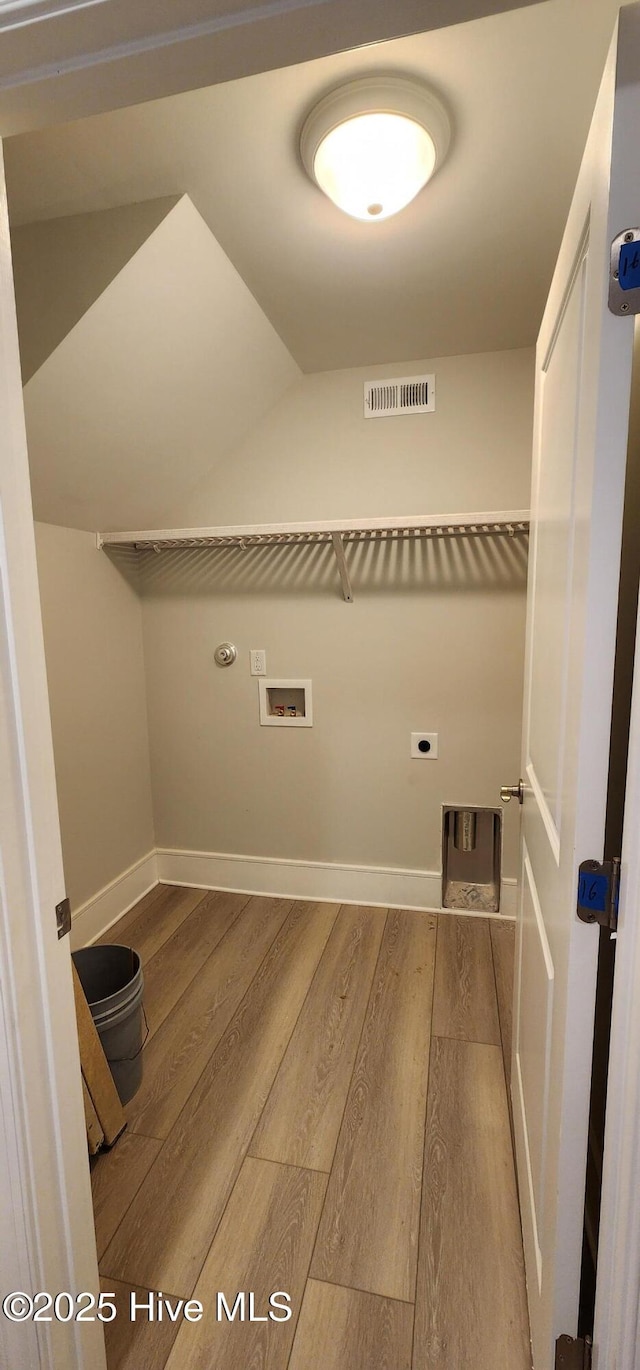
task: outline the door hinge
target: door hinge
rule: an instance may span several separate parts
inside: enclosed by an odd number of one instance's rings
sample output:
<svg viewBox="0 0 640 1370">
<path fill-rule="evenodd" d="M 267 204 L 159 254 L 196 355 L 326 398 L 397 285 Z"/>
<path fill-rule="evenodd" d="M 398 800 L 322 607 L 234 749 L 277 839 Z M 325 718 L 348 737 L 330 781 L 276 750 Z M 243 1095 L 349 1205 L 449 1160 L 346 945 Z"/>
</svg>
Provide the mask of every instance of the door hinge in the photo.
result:
<svg viewBox="0 0 640 1370">
<path fill-rule="evenodd" d="M 61 902 L 57 904 L 55 908 L 57 932 L 59 940 L 69 933 L 71 929 L 71 917 L 70 900 L 66 896 Z"/>
<path fill-rule="evenodd" d="M 573 1338 L 567 1335 L 561 1335 L 556 1342 L 555 1370 L 591 1370 L 592 1364 L 592 1353 L 593 1345 L 590 1337 L 580 1338 Z"/>
<path fill-rule="evenodd" d="M 609 286 L 609 309 L 617 316 L 631 316 L 640 313 L 640 228 L 633 227 L 622 231 L 614 240 L 611 246 Z"/>
<path fill-rule="evenodd" d="M 614 858 L 603 862 L 588 860 L 581 863 L 579 869 L 577 908 L 578 918 L 587 923 L 597 922 L 603 927 L 613 931 L 617 929 L 620 875 L 620 858 Z"/>
</svg>

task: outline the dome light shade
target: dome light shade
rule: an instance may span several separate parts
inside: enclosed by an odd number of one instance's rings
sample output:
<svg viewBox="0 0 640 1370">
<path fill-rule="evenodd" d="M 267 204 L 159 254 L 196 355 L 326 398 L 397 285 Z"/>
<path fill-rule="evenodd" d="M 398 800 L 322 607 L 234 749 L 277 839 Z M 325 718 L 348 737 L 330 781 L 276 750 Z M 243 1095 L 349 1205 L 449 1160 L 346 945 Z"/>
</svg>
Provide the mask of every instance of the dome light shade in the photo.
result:
<svg viewBox="0 0 640 1370">
<path fill-rule="evenodd" d="M 437 98 L 417 81 L 390 76 L 355 81 L 329 94 L 311 111 L 302 130 L 301 153 L 308 174 L 334 203 L 352 217 L 365 221 L 379 221 L 393 215 L 410 203 L 431 178 L 446 153 L 450 137 L 450 125 L 445 109 Z"/>
<path fill-rule="evenodd" d="M 431 176 L 435 167 L 436 155 L 434 143 L 426 129 L 403 115 L 387 113 L 367 113 L 351 119 L 333 128 L 319 145 L 314 162 L 314 175 L 321 189 L 344 211 L 359 219 L 387 218 L 406 206 L 424 186 Z"/>
</svg>

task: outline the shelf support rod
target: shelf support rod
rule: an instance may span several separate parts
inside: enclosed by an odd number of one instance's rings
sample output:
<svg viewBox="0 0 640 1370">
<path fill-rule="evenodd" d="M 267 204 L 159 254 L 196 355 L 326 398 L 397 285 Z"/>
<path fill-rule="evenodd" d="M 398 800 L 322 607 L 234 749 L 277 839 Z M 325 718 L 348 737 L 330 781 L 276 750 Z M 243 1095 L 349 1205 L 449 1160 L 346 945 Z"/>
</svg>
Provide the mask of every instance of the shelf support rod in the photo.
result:
<svg viewBox="0 0 640 1370">
<path fill-rule="evenodd" d="M 332 532 L 331 537 L 341 581 L 343 596 L 346 603 L 353 603 L 353 596 L 351 583 L 345 555 L 343 539 L 340 533 L 336 532 Z"/>
</svg>

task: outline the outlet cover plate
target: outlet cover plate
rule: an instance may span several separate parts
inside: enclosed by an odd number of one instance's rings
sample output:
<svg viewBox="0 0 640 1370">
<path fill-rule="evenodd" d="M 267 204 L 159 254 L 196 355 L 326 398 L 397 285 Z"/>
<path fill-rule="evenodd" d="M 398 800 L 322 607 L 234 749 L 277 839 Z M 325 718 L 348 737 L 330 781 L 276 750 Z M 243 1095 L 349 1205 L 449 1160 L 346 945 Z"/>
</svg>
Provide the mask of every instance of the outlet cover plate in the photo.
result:
<svg viewBox="0 0 640 1370">
<path fill-rule="evenodd" d="M 250 670 L 252 676 L 266 676 L 266 653 L 265 649 L 250 649 Z"/>
<path fill-rule="evenodd" d="M 438 734 L 427 732 L 415 732 L 411 734 L 411 743 L 410 754 L 413 759 L 438 759 Z M 428 744 L 428 748 L 424 749 L 424 744 Z M 423 748 L 419 747 L 422 742 Z"/>
</svg>

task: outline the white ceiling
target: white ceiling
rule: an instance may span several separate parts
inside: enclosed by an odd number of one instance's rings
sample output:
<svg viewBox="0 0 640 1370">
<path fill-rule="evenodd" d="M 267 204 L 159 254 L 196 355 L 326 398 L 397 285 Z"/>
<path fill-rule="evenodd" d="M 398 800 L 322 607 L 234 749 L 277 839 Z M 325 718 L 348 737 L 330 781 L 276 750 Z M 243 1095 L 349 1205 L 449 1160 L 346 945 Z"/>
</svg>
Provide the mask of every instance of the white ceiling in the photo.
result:
<svg viewBox="0 0 640 1370">
<path fill-rule="evenodd" d="M 617 9 L 617 0 L 549 0 L 507 13 L 306 63 L 10 139 L 5 147 L 12 222 L 22 223 L 187 192 L 300 367 L 312 371 L 422 357 L 527 346 L 535 337 Z M 313 101 L 337 83 L 373 70 L 405 72 L 422 77 L 435 88 L 450 109 L 455 133 L 447 162 L 430 185 L 402 215 L 379 224 L 360 224 L 345 217 L 309 183 L 301 167 L 297 143 L 301 122 Z"/>
</svg>

